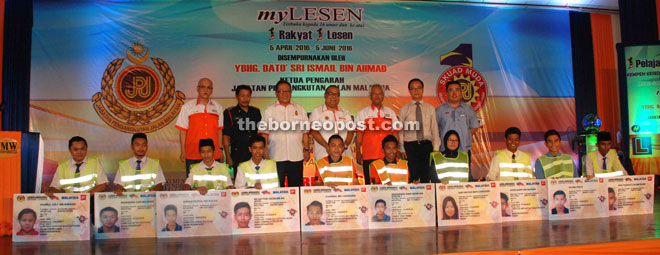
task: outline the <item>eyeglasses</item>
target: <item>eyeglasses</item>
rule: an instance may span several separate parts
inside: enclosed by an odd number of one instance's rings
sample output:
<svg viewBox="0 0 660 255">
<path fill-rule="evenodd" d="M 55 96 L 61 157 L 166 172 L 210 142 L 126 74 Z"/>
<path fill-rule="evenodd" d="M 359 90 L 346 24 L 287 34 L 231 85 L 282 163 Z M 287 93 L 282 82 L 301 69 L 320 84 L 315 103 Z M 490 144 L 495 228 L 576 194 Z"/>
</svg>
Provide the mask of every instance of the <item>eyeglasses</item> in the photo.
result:
<svg viewBox="0 0 660 255">
<path fill-rule="evenodd" d="M 289 90 L 278 90 L 275 92 L 280 93 L 290 93 L 293 91 Z"/>
<path fill-rule="evenodd" d="M 213 87 L 209 86 L 198 86 L 198 88 L 202 89 L 206 89 L 213 90 Z"/>
<path fill-rule="evenodd" d="M 340 93 L 327 92 L 326 94 L 325 92 L 326 95 L 331 96 L 335 96 L 339 97 L 340 95 Z"/>
</svg>

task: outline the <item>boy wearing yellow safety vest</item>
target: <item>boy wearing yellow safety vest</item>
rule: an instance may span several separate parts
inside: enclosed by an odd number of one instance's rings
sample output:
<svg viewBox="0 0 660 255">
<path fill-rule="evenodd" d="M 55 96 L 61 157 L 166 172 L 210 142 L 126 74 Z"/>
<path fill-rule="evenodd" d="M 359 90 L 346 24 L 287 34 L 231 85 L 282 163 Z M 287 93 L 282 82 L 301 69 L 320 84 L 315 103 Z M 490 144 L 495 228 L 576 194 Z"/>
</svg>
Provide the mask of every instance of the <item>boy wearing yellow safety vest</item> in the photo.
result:
<svg viewBox="0 0 660 255">
<path fill-rule="evenodd" d="M 510 127 L 505 131 L 506 149 L 496 151 L 494 156 L 491 162 L 489 171 L 486 177 L 487 181 L 502 181 L 521 180 L 534 179 L 534 172 L 531 163 L 531 158 L 529 153 L 524 152 L 517 150 L 520 143 L 521 130 L 516 127 Z"/>
<path fill-rule="evenodd" d="M 68 141 L 69 148 L 72 158 L 59 162 L 58 167 L 53 177 L 50 188 L 44 193 L 50 197 L 53 197 L 53 193 L 88 193 L 103 192 L 107 187 L 107 177 L 99 160 L 95 157 L 87 157 L 87 143 L 85 139 L 79 136 L 74 136 Z"/>
<path fill-rule="evenodd" d="M 371 176 L 375 177 L 373 183 L 377 184 L 392 185 L 403 185 L 408 184 L 409 173 L 408 168 L 408 164 L 407 160 L 397 159 L 396 155 L 399 153 L 399 143 L 395 136 L 391 135 L 387 135 L 381 142 L 382 150 L 385 155 L 383 159 L 378 159 L 372 162 L 370 166 Z M 418 183 L 419 179 L 414 182 Z"/>
<path fill-rule="evenodd" d="M 468 182 L 470 179 L 470 167 L 469 156 L 467 152 L 459 152 L 460 144 L 460 138 L 458 132 L 454 130 L 448 130 L 444 137 L 443 142 L 445 150 L 441 152 L 432 152 L 430 156 L 430 176 L 433 183 L 441 183 L 448 184 L 446 183 Z"/>
<path fill-rule="evenodd" d="M 159 160 L 147 157 L 146 155 L 148 148 L 148 142 L 146 134 L 142 133 L 135 133 L 131 139 L 131 148 L 134 156 L 126 160 L 119 161 L 119 167 L 115 176 L 114 182 L 116 186 L 114 193 L 121 196 L 125 192 L 162 191 L 165 181 L 165 178 Z"/>
<path fill-rule="evenodd" d="M 572 158 L 570 155 L 561 153 L 559 150 L 561 146 L 561 139 L 560 135 L 556 130 L 552 129 L 544 133 L 545 145 L 548 149 L 548 153 L 545 154 L 538 157 L 535 163 L 535 173 L 536 179 L 544 179 L 571 178 L 578 177 L 577 171 Z"/>
<path fill-rule="evenodd" d="M 609 132 L 599 132 L 597 135 L 597 150 L 587 154 L 584 161 L 585 163 L 585 170 L 583 174 L 588 178 L 596 177 L 599 178 L 628 175 L 618 158 L 618 156 L 615 150 L 611 149 L 612 145 L 612 139 Z"/>
<path fill-rule="evenodd" d="M 203 139 L 199 141 L 199 151 L 202 158 L 202 162 L 191 165 L 189 175 L 184 184 L 183 190 L 198 190 L 201 195 L 205 195 L 210 190 L 231 189 L 233 184 L 229 174 L 227 164 L 218 162 L 213 158 L 215 149 L 214 143 L 212 139 Z"/>
<path fill-rule="evenodd" d="M 328 156 L 316 161 L 316 168 L 315 185 L 320 186 L 324 185 L 334 187 L 333 186 L 358 184 L 356 172 L 351 158 L 347 156 L 342 156 L 345 148 L 343 138 L 338 135 L 332 135 L 328 140 Z"/>
<path fill-rule="evenodd" d="M 239 189 L 247 188 L 264 189 L 279 188 L 279 179 L 278 177 L 276 161 L 270 160 L 264 158 L 266 141 L 264 137 L 260 135 L 252 137 L 248 148 L 251 154 L 250 160 L 242 162 L 238 165 L 235 182 L 235 187 Z"/>
</svg>

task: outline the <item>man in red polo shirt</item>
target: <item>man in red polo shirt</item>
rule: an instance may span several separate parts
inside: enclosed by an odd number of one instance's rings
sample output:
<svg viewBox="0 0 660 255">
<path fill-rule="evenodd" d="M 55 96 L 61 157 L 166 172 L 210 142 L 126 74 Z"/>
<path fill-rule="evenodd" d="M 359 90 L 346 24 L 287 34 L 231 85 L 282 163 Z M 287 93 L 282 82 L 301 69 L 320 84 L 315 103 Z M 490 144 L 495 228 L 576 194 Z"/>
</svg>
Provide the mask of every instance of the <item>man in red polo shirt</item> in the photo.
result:
<svg viewBox="0 0 660 255">
<path fill-rule="evenodd" d="M 199 140 L 211 138 L 216 146 L 214 159 L 224 163 L 224 157 L 222 144 L 219 139 L 222 135 L 223 123 L 223 107 L 218 103 L 210 99 L 213 89 L 213 84 L 211 80 L 207 78 L 203 78 L 199 80 L 197 88 L 198 96 L 196 100 L 191 100 L 183 105 L 180 112 L 175 126 L 180 130 L 180 145 L 181 151 L 180 160 L 186 163 L 186 177 L 189 173 L 190 165 L 201 162 L 202 158 L 199 152 Z"/>
<path fill-rule="evenodd" d="M 392 124 L 399 121 L 396 114 L 390 107 L 383 106 L 384 96 L 384 91 L 381 85 L 375 84 L 370 87 L 370 93 L 371 105 L 364 108 L 358 113 L 357 118 L 356 155 L 356 161 L 363 166 L 363 172 L 365 180 L 365 184 L 370 184 L 371 180 L 369 171 L 369 167 L 372 162 L 378 159 L 382 159 L 384 156 L 381 146 L 382 141 L 386 136 L 391 134 L 397 136 L 396 131 L 392 129 Z"/>
</svg>

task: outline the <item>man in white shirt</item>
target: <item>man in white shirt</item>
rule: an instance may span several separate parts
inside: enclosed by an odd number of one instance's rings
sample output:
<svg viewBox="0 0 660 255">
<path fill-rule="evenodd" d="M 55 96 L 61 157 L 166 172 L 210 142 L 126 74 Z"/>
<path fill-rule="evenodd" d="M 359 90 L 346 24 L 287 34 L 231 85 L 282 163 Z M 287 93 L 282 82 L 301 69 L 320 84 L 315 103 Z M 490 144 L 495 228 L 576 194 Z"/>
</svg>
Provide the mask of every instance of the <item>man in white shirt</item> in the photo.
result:
<svg viewBox="0 0 660 255">
<path fill-rule="evenodd" d="M 65 160 L 60 162 L 52 180 L 50 188 L 44 193 L 52 198 L 54 193 L 84 193 L 88 192 L 92 194 L 96 192 L 103 192 L 107 187 L 108 180 L 100 161 L 95 157 L 87 157 L 87 141 L 83 138 L 79 136 L 74 136 L 69 141 L 69 150 L 71 155 L 71 159 Z"/>
<path fill-rule="evenodd" d="M 145 133 L 137 133 L 132 136 L 131 143 L 131 148 L 134 156 L 126 160 L 121 160 L 114 180 L 115 187 L 114 194 L 121 195 L 125 192 L 161 191 L 164 187 L 165 179 L 159 160 L 147 157 L 146 155 L 148 148 L 148 141 Z"/>
<path fill-rule="evenodd" d="M 352 151 L 350 147 L 355 131 L 353 130 L 348 130 L 348 126 L 354 126 L 350 113 L 346 110 L 338 106 L 340 99 L 340 91 L 337 85 L 332 85 L 327 87 L 324 95 L 325 101 L 324 105 L 318 107 L 313 110 L 309 116 L 312 129 L 310 134 L 314 140 L 314 156 L 316 161 L 327 156 L 328 140 L 332 135 L 337 134 L 343 138 L 345 150 L 343 155 L 352 157 Z M 331 130 L 324 128 L 332 126 Z"/>
<path fill-rule="evenodd" d="M 532 167 L 531 158 L 529 153 L 518 150 L 518 147 L 520 143 L 521 131 L 516 127 L 510 127 L 505 131 L 506 149 L 496 151 L 491 163 L 489 171 L 486 177 L 486 180 L 491 181 L 500 181 L 525 180 L 534 179 L 534 171 Z"/>
<path fill-rule="evenodd" d="M 584 175 L 588 178 L 595 177 L 610 177 L 628 175 L 627 172 L 622 165 L 615 150 L 611 149 L 612 145 L 612 138 L 609 132 L 599 132 L 597 135 L 597 144 L 598 150 L 588 153 L 585 157 L 584 163 L 585 167 Z"/>
<path fill-rule="evenodd" d="M 290 83 L 281 79 L 276 85 L 276 96 L 278 101 L 267 107 L 264 111 L 263 118 L 259 125 L 259 133 L 265 137 L 267 146 L 267 158 L 272 159 L 276 161 L 280 187 L 285 187 L 285 180 L 288 180 L 288 187 L 295 187 L 302 186 L 303 166 L 303 161 L 308 162 L 310 153 L 308 135 L 308 130 L 309 126 L 307 114 L 305 110 L 301 105 L 291 101 L 292 91 Z M 269 130 L 272 123 L 277 125 L 276 130 Z M 287 127 L 289 130 L 282 130 Z"/>
<path fill-rule="evenodd" d="M 400 148 L 402 152 L 403 158 L 408 160 L 409 174 L 409 181 L 413 182 L 418 180 L 422 183 L 426 183 L 430 182 L 429 168 L 430 156 L 431 152 L 438 151 L 441 143 L 435 115 L 435 108 L 430 104 L 423 100 L 424 84 L 420 79 L 416 78 L 409 81 L 408 87 L 412 100 L 408 103 L 401 107 L 399 117 L 403 123 L 410 121 L 419 123 L 419 128 L 416 130 L 403 130 L 399 132 Z"/>
<path fill-rule="evenodd" d="M 238 165 L 235 182 L 235 187 L 239 189 L 251 188 L 260 189 L 268 189 L 280 187 L 277 168 L 277 163 L 273 160 L 264 159 L 265 153 L 265 139 L 261 136 L 257 135 L 251 139 L 248 149 L 251 154 L 251 158 L 247 161 L 242 162 Z"/>
</svg>

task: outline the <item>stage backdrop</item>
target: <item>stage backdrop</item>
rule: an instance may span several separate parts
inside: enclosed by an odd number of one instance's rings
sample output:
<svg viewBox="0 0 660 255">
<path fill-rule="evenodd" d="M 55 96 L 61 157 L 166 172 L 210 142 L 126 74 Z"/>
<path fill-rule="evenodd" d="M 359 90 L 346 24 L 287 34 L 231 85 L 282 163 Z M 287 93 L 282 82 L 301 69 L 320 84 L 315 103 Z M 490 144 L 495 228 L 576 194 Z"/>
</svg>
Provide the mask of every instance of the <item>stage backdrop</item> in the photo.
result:
<svg viewBox="0 0 660 255">
<path fill-rule="evenodd" d="M 624 48 L 625 70 L 626 78 L 628 110 L 628 129 L 630 140 L 630 157 L 636 173 L 641 174 L 657 174 L 660 162 L 660 91 L 659 87 L 660 83 L 660 45 L 640 45 L 638 46 L 628 46 Z"/>
<path fill-rule="evenodd" d="M 355 115 L 360 109 L 369 105 L 368 85 L 378 83 L 386 87 L 386 104 L 396 111 L 410 100 L 406 82 L 416 77 L 425 81 L 425 101 L 437 106 L 445 101 L 444 85 L 449 79 L 462 82 L 464 100 L 473 106 L 484 125 L 474 137 L 473 164 L 477 176 L 485 176 L 493 151 L 505 148 L 503 131 L 510 126 L 518 126 L 523 132 L 521 150 L 532 152 L 533 158 L 547 151 L 542 143 L 544 131 L 553 128 L 562 132 L 565 152 L 572 152 L 567 138 L 573 137 L 576 129 L 569 21 L 567 10 L 428 3 L 367 3 L 287 2 L 267 3 L 200 1 L 156 1 L 124 2 L 36 1 L 34 9 L 31 91 L 31 131 L 40 132 L 45 139 L 46 183 L 59 160 L 68 158 L 67 141 L 71 136 L 80 135 L 89 139 L 89 155 L 99 156 L 107 172 L 115 173 L 118 159 L 130 157 L 130 133 L 141 131 L 149 133 L 149 156 L 160 159 L 169 180 L 182 177 L 184 166 L 179 160 L 178 130 L 174 126 L 176 115 L 183 100 L 196 99 L 196 82 L 203 76 L 214 80 L 214 98 L 225 107 L 235 105 L 233 87 L 240 84 L 253 85 L 253 105 L 262 109 L 275 101 L 273 84 L 280 79 L 289 79 L 294 86 L 293 100 L 303 105 L 308 112 L 322 104 L 325 86 L 335 84 L 342 88 L 340 105 Z"/>
</svg>

